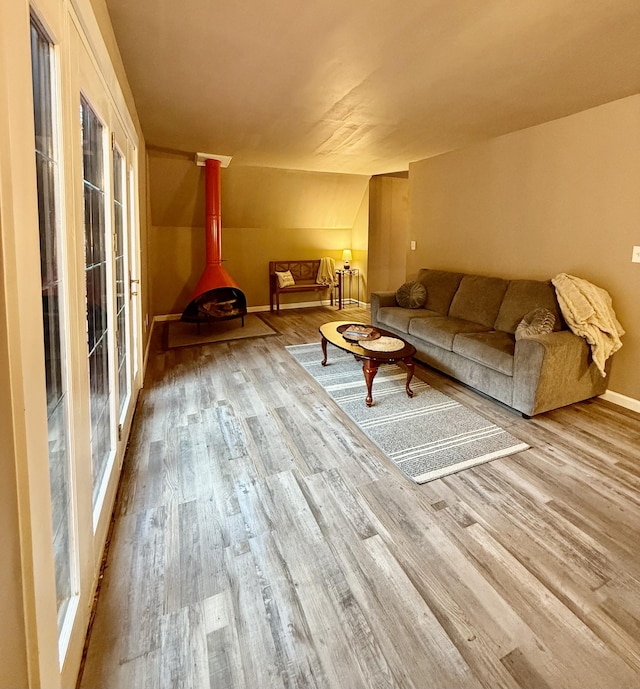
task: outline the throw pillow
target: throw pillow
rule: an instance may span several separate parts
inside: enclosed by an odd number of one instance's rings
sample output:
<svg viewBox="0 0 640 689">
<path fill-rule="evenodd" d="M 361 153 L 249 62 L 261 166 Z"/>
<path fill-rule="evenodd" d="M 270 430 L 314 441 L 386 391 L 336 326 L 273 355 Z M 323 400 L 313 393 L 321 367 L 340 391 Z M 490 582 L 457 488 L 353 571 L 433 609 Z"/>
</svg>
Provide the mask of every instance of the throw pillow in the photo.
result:
<svg viewBox="0 0 640 689">
<path fill-rule="evenodd" d="M 413 282 L 408 282 L 400 286 L 396 292 L 396 301 L 398 305 L 404 308 L 415 309 L 420 308 L 425 304 L 427 296 L 427 291 L 423 284 L 414 280 Z"/>
<path fill-rule="evenodd" d="M 278 281 L 279 287 L 282 288 L 295 285 L 295 281 L 289 269 L 288 271 L 275 271 Z"/>
<path fill-rule="evenodd" d="M 526 314 L 516 329 L 515 334 L 515 340 L 519 339 L 552 332 L 555 322 L 555 316 L 552 312 L 545 308 L 537 308 Z"/>
</svg>

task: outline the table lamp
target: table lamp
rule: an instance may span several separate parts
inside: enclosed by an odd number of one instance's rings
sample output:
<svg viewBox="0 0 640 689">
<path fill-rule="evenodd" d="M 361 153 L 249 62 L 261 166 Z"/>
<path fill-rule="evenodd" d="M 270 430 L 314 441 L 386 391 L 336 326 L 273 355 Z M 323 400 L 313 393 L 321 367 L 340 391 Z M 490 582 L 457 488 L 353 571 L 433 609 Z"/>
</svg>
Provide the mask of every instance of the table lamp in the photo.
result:
<svg viewBox="0 0 640 689">
<path fill-rule="evenodd" d="M 349 270 L 350 268 L 350 263 L 352 259 L 352 253 L 350 249 L 344 249 L 342 253 L 343 269 L 345 270 Z"/>
</svg>

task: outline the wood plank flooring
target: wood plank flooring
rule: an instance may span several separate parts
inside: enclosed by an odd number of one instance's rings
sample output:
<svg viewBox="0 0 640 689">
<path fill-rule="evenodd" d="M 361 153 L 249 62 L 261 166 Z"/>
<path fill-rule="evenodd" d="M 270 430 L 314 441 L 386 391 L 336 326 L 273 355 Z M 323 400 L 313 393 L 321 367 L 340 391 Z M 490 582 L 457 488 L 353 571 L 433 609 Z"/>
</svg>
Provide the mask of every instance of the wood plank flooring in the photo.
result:
<svg viewBox="0 0 640 689">
<path fill-rule="evenodd" d="M 161 329 L 155 332 L 145 388 L 141 393 L 117 503 L 113 533 L 80 687 L 87 689 L 342 689 L 519 688 L 616 689 L 640 687 L 640 415 L 599 400 L 581 403 L 528 420 L 426 368 L 417 365 L 415 374 L 527 442 L 531 449 L 418 487 L 404 477 L 299 367 L 283 346 L 318 341 L 319 324 L 337 319 L 369 320 L 366 310 L 317 308 L 264 315 L 278 336 L 167 350 Z"/>
</svg>

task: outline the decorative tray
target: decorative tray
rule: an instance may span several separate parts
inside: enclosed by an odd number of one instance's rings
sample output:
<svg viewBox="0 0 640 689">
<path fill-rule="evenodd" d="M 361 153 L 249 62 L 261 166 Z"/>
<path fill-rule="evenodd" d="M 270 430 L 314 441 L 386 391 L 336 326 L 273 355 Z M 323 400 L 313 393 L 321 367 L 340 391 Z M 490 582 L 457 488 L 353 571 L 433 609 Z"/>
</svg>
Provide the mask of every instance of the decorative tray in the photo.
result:
<svg viewBox="0 0 640 689">
<path fill-rule="evenodd" d="M 345 324 L 337 327 L 337 331 L 341 333 L 344 339 L 350 342 L 362 342 L 374 340 L 380 338 L 380 333 L 376 330 L 373 327 L 359 324 Z"/>
</svg>

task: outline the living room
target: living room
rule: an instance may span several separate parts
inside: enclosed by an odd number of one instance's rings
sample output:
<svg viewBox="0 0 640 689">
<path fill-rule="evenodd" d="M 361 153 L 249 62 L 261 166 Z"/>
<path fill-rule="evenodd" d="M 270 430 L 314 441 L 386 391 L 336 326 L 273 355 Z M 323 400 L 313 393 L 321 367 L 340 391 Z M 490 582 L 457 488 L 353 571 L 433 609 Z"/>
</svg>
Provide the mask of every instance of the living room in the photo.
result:
<svg viewBox="0 0 640 689">
<path fill-rule="evenodd" d="M 3 239 L 0 248 L 0 434 L 8 448 L 2 492 L 3 588 L 0 687 L 289 687 L 637 687 L 640 676 L 638 528 L 640 405 L 640 327 L 637 322 L 640 267 L 631 257 L 640 242 L 640 8 L 630 0 L 545 0 L 525 5 L 414 0 L 405 6 L 326 3 L 320 6 L 197 3 L 186 7 L 150 0 L 25 0 L 0 7 L 0 221 Z M 337 320 L 369 324 L 371 292 L 393 291 L 424 269 L 543 281 L 568 272 L 608 291 L 625 333 L 613 358 L 605 395 L 527 418 L 416 360 L 411 404 L 431 389 L 517 438 L 515 452 L 426 483 L 412 482 L 292 355 L 303 350 L 320 365 L 320 328 Z M 90 125 L 101 129 L 107 171 L 124 170 L 123 200 L 106 187 L 106 217 L 115 226 L 122 206 L 132 235 L 127 275 L 118 271 L 118 238 L 108 283 L 117 304 L 119 283 L 130 297 L 131 372 L 111 380 L 111 447 L 102 482 L 94 476 L 94 363 L 87 356 L 88 279 L 85 275 L 86 134 Z M 34 35 L 48 45 L 59 107 L 61 269 L 69 294 L 61 310 L 68 413 L 68 563 L 57 555 L 58 478 L 49 464 L 58 447 L 48 425 L 50 376 L 42 355 L 43 342 L 38 181 L 33 163 Z M 188 347 L 167 347 L 167 334 L 185 307 L 205 264 L 206 176 L 198 152 L 232 158 L 221 172 L 221 242 L 224 265 L 247 296 L 248 310 L 273 329 L 267 336 Z M 279 314 L 269 312 L 269 261 L 331 258 L 340 269 L 345 248 L 357 273 L 344 309 L 308 293 L 285 295 Z M 110 314 L 110 370 L 118 371 L 118 315 Z M 371 410 L 382 409 L 384 374 L 377 374 Z M 330 345 L 328 376 L 339 353 Z"/>
<path fill-rule="evenodd" d="M 636 124 L 640 115 L 640 96 L 635 95 L 411 164 L 406 177 L 395 175 L 366 176 L 253 167 L 222 169 L 222 242 L 226 265 L 256 307 L 268 308 L 268 260 L 317 258 L 330 254 L 339 266 L 343 247 L 353 248 L 354 266 L 359 268 L 363 303 L 372 291 L 394 289 L 426 267 L 510 278 L 550 279 L 559 273 L 574 274 L 606 289 L 612 297 L 616 313 L 626 332 L 623 349 L 617 352 L 606 397 L 639 412 L 640 368 L 640 334 L 634 318 L 640 269 L 631 260 L 640 205 L 636 189 L 640 179 L 640 160 L 635 153 L 640 137 Z M 149 238 L 151 314 L 159 317 L 179 313 L 196 281 L 204 249 L 204 174 L 185 153 L 149 150 L 149 179 L 151 198 Z"/>
</svg>

